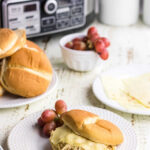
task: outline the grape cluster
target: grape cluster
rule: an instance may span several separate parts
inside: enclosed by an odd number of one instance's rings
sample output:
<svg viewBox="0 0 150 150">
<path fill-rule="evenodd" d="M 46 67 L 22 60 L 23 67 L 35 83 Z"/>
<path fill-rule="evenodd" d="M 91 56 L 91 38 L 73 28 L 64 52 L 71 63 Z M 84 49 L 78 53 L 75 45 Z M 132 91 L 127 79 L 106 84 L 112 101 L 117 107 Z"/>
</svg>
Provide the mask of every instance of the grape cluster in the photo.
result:
<svg viewBox="0 0 150 150">
<path fill-rule="evenodd" d="M 88 50 L 92 50 L 98 53 L 100 57 L 104 60 L 107 60 L 109 56 L 108 50 L 106 49 L 110 46 L 110 42 L 107 38 L 103 37 L 99 37 L 101 36 L 99 35 L 97 29 L 94 27 L 90 27 L 88 31 L 87 36 L 86 36 L 82 38 L 78 38 L 78 37 L 69 42 L 65 44 L 65 47 L 75 50 L 85 51 Z"/>
<path fill-rule="evenodd" d="M 58 100 L 57 102 L 56 100 L 55 106 L 55 110 L 51 109 L 48 109 L 44 111 L 43 112 L 37 122 L 38 122 L 38 125 L 42 131 L 42 134 L 46 137 L 50 137 L 52 131 L 56 129 L 58 127 L 62 126 L 63 124 L 63 122 L 60 117 L 61 114 L 67 111 L 67 107 L 66 103 L 62 100 Z"/>
</svg>

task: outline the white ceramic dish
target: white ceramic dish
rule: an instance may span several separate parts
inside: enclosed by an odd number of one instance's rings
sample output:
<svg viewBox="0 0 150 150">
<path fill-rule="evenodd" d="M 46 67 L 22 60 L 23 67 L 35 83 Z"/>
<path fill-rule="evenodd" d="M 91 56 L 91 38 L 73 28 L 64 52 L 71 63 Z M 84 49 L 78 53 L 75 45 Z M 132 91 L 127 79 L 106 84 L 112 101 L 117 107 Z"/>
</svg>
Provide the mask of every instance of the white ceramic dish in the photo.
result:
<svg viewBox="0 0 150 150">
<path fill-rule="evenodd" d="M 101 81 L 100 77 L 97 77 L 93 83 L 93 88 L 92 86 L 93 92 L 99 101 L 100 101 L 106 105 L 113 108 L 118 110 L 121 111 L 134 114 L 145 115 L 150 115 L 150 109 L 140 110 L 129 110 L 125 108 L 120 105 L 115 101 L 108 98 L 105 93 L 102 82 Z M 133 65 L 129 65 L 116 67 L 106 71 L 101 74 L 101 76 L 105 75 L 109 75 L 114 76 L 119 78 L 123 78 L 136 76 L 142 74 L 150 72 L 150 65 L 134 64 Z"/>
<path fill-rule="evenodd" d="M 38 113 L 33 114 L 21 121 L 11 132 L 8 138 L 8 146 L 9 150 L 50 150 L 50 146 L 49 141 L 47 138 L 42 138 L 39 134 L 39 130 L 36 126 L 37 119 L 38 119 L 41 113 L 42 112 L 38 112 Z M 73 107 L 69 109 L 81 109 L 89 111 L 96 114 L 100 116 L 100 118 L 111 121 L 113 123 L 119 127 L 122 132 L 124 137 L 124 141 L 121 145 L 117 147 L 117 150 L 136 150 L 137 144 L 136 134 L 135 133 L 130 123 L 118 115 L 106 110 L 100 108 L 83 106 L 78 106 L 80 107 Z"/>
<path fill-rule="evenodd" d="M 71 34 L 63 37 L 60 41 L 60 45 L 62 52 L 63 57 L 65 62 L 68 67 L 76 71 L 91 71 L 96 65 L 100 59 L 97 53 L 93 51 L 85 51 L 73 50 L 66 47 L 65 46 L 66 43 L 71 41 L 75 38 L 80 37 L 78 38 L 83 37 L 86 35 L 82 33 L 74 33 L 76 34 Z"/>
<path fill-rule="evenodd" d="M 0 97 L 0 108 L 8 108 L 17 107 L 32 103 L 37 101 L 45 97 L 51 92 L 53 91 L 53 90 L 56 86 L 58 80 L 56 72 L 54 70 L 53 77 L 51 83 L 46 92 L 39 96 L 31 98 L 24 98 L 13 95 L 8 93 L 3 95 L 4 96 Z"/>
</svg>

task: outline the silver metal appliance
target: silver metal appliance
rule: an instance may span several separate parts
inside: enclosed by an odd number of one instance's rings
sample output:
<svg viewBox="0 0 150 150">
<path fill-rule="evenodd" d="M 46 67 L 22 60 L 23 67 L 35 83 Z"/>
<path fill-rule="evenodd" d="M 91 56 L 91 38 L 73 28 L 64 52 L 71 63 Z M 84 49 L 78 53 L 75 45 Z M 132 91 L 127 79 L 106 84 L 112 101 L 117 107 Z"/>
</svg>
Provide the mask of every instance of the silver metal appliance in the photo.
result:
<svg viewBox="0 0 150 150">
<path fill-rule="evenodd" d="M 1 0 L 0 3 L 0 9 L 1 13 L 0 20 L 0 27 L 3 28 L 9 28 L 14 30 L 19 29 L 25 29 L 28 37 L 36 37 L 40 36 L 53 34 L 58 33 L 65 31 L 71 31 L 74 29 L 78 29 L 83 27 L 90 23 L 91 23 L 94 18 L 94 0 Z"/>
</svg>

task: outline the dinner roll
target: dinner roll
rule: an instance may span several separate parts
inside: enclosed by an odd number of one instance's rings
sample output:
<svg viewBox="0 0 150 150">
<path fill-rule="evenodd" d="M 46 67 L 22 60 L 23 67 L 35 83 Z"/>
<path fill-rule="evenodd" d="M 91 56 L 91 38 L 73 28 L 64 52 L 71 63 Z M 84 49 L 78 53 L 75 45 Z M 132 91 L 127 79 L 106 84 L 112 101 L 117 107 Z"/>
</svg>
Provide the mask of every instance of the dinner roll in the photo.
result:
<svg viewBox="0 0 150 150">
<path fill-rule="evenodd" d="M 1 84 L 0 85 L 0 96 L 4 96 L 3 95 L 5 91 Z"/>
<path fill-rule="evenodd" d="M 5 91 L 4 88 L 3 89 L 1 82 L 0 84 L 0 96 L 2 96 L 3 95 Z M 2 62 L 2 60 L 0 60 L 0 76 L 1 74 Z"/>
<path fill-rule="evenodd" d="M 119 128 L 110 122 L 105 120 L 100 119 L 98 116 L 92 113 L 82 110 L 73 110 L 63 113 L 61 117 L 64 122 L 64 124 L 74 131 L 73 132 L 90 140 L 94 142 L 95 142 L 108 145 L 117 145 L 122 143 L 123 141 L 123 136 Z"/>
<path fill-rule="evenodd" d="M 13 54 L 19 49 L 26 43 L 26 34 L 24 30 L 19 30 L 13 31 L 9 29 L 5 28 L 1 28 L 0 31 L 0 59 L 11 55 Z"/>
<path fill-rule="evenodd" d="M 1 78 L 1 82 L 4 88 L 9 92 L 13 94 L 25 97 L 32 97 L 37 96 L 45 92 L 47 89 L 52 79 L 52 67 L 50 63 L 50 62 L 45 54 L 37 45 L 30 41 L 27 41 L 27 42 L 26 46 L 20 49 L 14 54 L 11 56 L 7 58 L 3 59 L 2 64 Z"/>
</svg>

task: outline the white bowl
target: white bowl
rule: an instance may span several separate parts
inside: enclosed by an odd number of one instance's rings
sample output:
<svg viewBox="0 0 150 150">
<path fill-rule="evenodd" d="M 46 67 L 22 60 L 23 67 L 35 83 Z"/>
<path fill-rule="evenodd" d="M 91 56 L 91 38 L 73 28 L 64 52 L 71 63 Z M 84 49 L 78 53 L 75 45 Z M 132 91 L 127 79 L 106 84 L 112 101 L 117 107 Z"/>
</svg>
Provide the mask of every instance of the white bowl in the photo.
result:
<svg viewBox="0 0 150 150">
<path fill-rule="evenodd" d="M 96 52 L 92 51 L 82 51 L 70 49 L 66 47 L 65 46 L 66 43 L 72 41 L 73 39 L 78 37 L 81 38 L 85 36 L 85 34 L 81 33 L 77 33 L 73 34 L 69 34 L 69 35 L 63 37 L 60 41 L 60 45 L 62 52 L 63 57 L 65 62 L 68 67 L 76 71 L 90 71 L 96 67 L 94 66 L 96 66 L 99 59 L 100 59 L 98 54 Z"/>
</svg>

